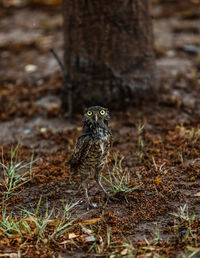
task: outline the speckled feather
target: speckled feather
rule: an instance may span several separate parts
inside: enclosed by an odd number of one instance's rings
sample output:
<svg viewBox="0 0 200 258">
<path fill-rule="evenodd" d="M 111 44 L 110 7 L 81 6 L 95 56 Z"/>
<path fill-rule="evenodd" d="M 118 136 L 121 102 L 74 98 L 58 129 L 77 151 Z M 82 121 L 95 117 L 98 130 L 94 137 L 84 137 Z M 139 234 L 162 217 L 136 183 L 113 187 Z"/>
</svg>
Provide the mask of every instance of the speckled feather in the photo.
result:
<svg viewBox="0 0 200 258">
<path fill-rule="evenodd" d="M 101 172 L 105 166 L 109 152 L 112 142 L 112 137 L 110 129 L 108 126 L 109 114 L 108 109 L 99 106 L 95 106 L 89 108 L 85 110 L 83 120 L 83 130 L 82 134 L 78 139 L 76 144 L 71 158 L 69 162 L 71 167 L 71 171 L 72 175 L 81 175 L 82 185 L 85 191 L 85 195 L 89 206 L 89 201 L 87 189 L 87 181 L 88 177 L 92 174 L 100 187 L 104 191 L 107 195 L 107 193 L 101 183 L 100 176 Z M 91 113 L 91 115 L 88 115 L 88 112 Z"/>
</svg>

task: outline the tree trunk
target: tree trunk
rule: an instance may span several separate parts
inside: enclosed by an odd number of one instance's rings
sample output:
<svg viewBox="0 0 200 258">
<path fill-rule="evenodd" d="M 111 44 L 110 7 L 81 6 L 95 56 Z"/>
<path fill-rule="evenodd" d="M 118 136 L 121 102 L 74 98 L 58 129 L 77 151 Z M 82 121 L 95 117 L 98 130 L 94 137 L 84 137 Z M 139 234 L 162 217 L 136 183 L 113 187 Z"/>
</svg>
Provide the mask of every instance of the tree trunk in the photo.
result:
<svg viewBox="0 0 200 258">
<path fill-rule="evenodd" d="M 149 11 L 149 0 L 116 0 L 112 1 L 104 0 L 63 0 L 64 30 L 64 61 L 65 67 L 70 76 L 73 87 L 73 103 L 75 103 L 75 108 L 92 105 L 101 105 L 111 107 L 118 107 L 123 104 L 133 102 L 137 98 L 139 93 L 143 94 L 146 90 L 150 89 L 154 78 L 154 57 L 152 27 L 151 17 Z"/>
</svg>

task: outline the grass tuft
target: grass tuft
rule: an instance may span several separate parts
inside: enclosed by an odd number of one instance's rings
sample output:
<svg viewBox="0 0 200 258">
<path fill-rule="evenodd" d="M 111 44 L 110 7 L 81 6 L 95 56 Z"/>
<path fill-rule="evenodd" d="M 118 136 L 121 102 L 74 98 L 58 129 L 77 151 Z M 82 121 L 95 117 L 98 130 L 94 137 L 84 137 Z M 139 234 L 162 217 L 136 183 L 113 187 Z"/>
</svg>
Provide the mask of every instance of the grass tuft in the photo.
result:
<svg viewBox="0 0 200 258">
<path fill-rule="evenodd" d="M 5 162 L 3 154 L 3 148 L 2 151 L 2 158 L 0 162 L 0 166 L 1 165 L 3 169 L 3 174 L 4 182 L 3 184 L 6 189 L 7 190 L 3 193 L 7 196 L 8 199 L 10 196 L 16 189 L 30 181 L 32 177 L 32 165 L 34 161 L 33 160 L 33 156 L 31 157 L 31 161 L 25 165 L 23 161 L 18 161 L 18 151 L 19 145 L 17 145 L 13 151 L 11 148 L 10 162 L 8 163 Z"/>
<path fill-rule="evenodd" d="M 114 195 L 118 193 L 127 193 L 131 191 L 133 191 L 139 188 L 141 186 L 134 186 L 134 188 L 131 184 L 131 180 L 130 175 L 128 168 L 122 168 L 122 162 L 124 158 L 123 156 L 121 159 L 119 159 L 117 154 L 115 154 L 114 157 L 114 165 L 112 169 L 113 170 L 109 170 L 109 174 L 108 178 L 102 175 L 103 179 L 109 184 L 109 188 L 110 192 Z"/>
</svg>

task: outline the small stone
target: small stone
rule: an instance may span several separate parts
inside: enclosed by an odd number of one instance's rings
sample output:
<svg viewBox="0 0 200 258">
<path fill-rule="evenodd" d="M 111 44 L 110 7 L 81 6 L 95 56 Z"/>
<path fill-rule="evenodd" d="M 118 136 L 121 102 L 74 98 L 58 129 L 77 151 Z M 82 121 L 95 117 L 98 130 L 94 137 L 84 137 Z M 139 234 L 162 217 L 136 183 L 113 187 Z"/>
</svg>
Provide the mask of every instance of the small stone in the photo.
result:
<svg viewBox="0 0 200 258">
<path fill-rule="evenodd" d="M 196 192 L 198 193 L 194 194 L 194 196 L 200 197 L 200 192 Z"/>
<path fill-rule="evenodd" d="M 95 241 L 95 237 L 93 236 L 89 236 L 85 238 L 85 241 L 88 242 L 94 242 Z"/>
<path fill-rule="evenodd" d="M 25 131 L 24 129 L 24 134 L 27 135 L 31 133 L 31 130 L 30 129 L 26 129 Z"/>
<path fill-rule="evenodd" d="M 31 73 L 31 72 L 35 72 L 37 70 L 37 66 L 33 64 L 29 64 L 25 66 L 25 71 Z"/>
<path fill-rule="evenodd" d="M 41 129 L 40 127 L 40 132 L 42 133 L 46 133 L 47 132 L 47 128 L 42 127 Z"/>
<path fill-rule="evenodd" d="M 36 105 L 39 107 L 46 109 L 48 112 L 52 112 L 56 111 L 60 109 L 62 104 L 61 99 L 55 96 L 48 96 L 46 97 L 45 97 L 36 101 Z"/>
</svg>

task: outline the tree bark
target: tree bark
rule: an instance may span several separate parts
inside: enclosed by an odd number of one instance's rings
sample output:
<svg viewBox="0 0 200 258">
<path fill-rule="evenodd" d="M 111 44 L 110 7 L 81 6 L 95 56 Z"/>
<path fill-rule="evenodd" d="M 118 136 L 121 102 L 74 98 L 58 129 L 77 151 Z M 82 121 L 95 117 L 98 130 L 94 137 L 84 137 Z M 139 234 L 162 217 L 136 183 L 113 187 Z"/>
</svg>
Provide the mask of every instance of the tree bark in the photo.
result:
<svg viewBox="0 0 200 258">
<path fill-rule="evenodd" d="M 154 80 L 154 57 L 153 44 L 152 23 L 149 8 L 149 0 L 82 0 L 63 0 L 64 34 L 64 61 L 65 67 L 70 76 L 73 87 L 73 102 L 76 108 L 79 107 L 93 105 L 101 105 L 111 107 L 118 107 L 126 103 L 132 102 L 146 91 L 151 88 Z"/>
</svg>

